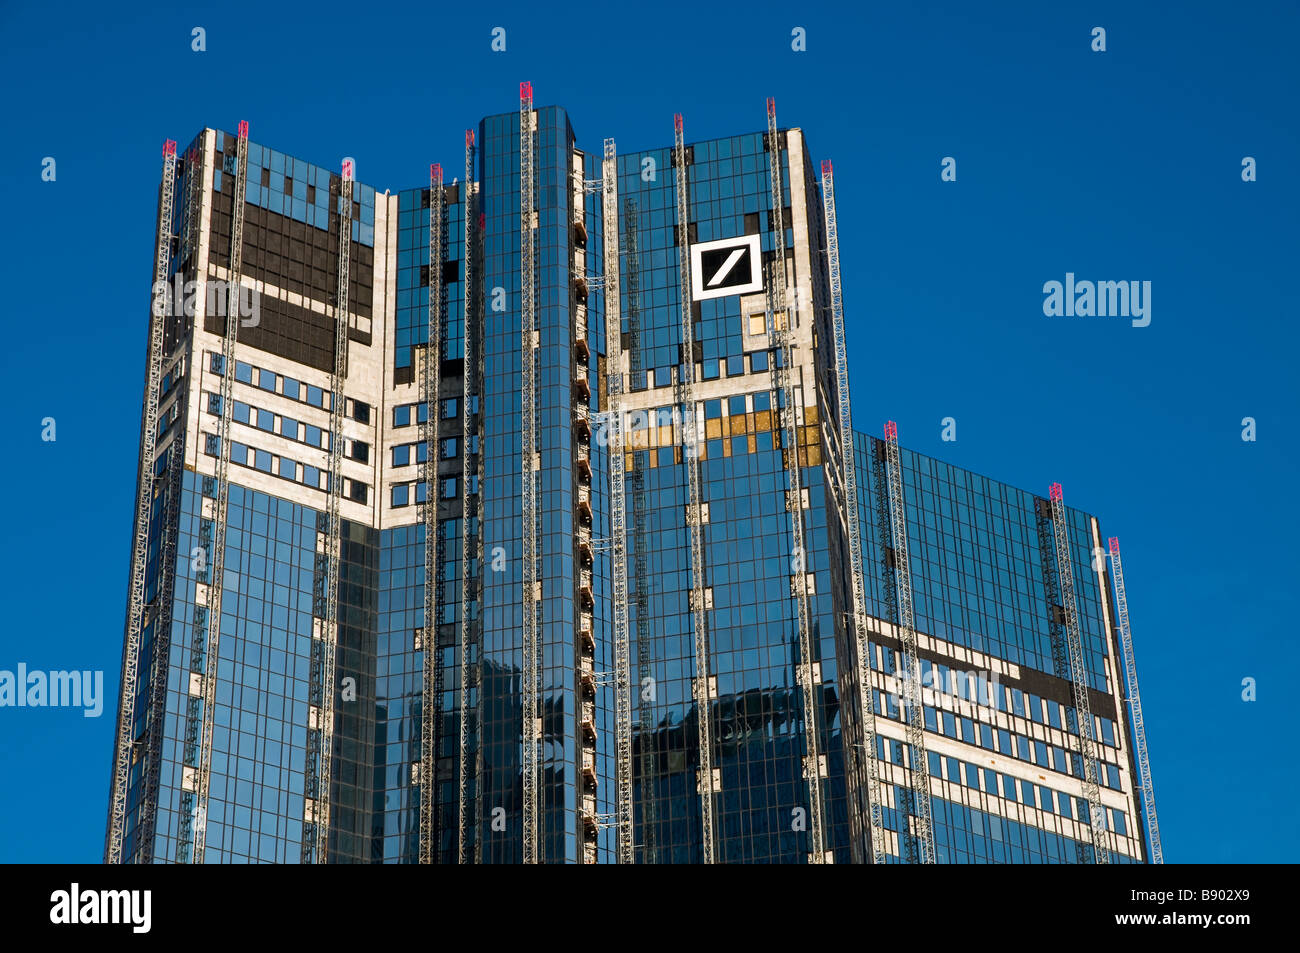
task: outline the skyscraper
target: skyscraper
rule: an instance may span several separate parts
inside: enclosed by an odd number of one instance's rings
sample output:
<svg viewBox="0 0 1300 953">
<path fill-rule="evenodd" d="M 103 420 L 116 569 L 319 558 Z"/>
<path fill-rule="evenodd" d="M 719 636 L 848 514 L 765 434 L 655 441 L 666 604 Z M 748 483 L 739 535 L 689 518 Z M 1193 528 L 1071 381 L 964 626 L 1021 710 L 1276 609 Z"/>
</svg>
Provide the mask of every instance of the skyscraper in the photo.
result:
<svg viewBox="0 0 1300 953">
<path fill-rule="evenodd" d="M 672 146 L 630 153 L 584 151 L 563 109 L 535 106 L 525 83 L 518 112 L 489 117 L 467 133 L 463 175 L 432 166 L 429 186 L 382 194 L 354 180 L 350 159 L 335 173 L 213 128 L 164 155 L 134 553 L 107 844 L 111 862 L 638 862 L 1145 861 L 1147 849 L 1115 611 L 1099 523 L 1052 492 L 1043 498 L 900 449 L 892 423 L 879 438 L 855 431 L 850 415 L 831 168 L 818 179 L 800 129 L 779 129 L 770 101 L 766 131 L 688 144 L 678 116 Z"/>
</svg>

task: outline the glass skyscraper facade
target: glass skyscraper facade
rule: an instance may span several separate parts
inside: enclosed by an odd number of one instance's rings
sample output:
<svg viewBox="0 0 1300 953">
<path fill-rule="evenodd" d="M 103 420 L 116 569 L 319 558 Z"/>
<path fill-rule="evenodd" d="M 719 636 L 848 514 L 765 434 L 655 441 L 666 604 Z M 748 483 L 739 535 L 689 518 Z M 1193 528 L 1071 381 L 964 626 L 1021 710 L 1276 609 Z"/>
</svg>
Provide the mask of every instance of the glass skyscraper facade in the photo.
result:
<svg viewBox="0 0 1300 953">
<path fill-rule="evenodd" d="M 915 860 L 915 824 L 908 811 L 911 757 L 901 705 L 898 579 L 882 439 L 860 431 L 841 447 L 822 188 L 798 128 L 685 144 L 685 176 L 671 147 L 624 153 L 584 150 L 564 109 L 552 106 L 485 118 L 467 135 L 466 178 L 392 192 L 350 182 L 351 209 L 341 175 L 249 142 L 242 172 L 238 136 L 207 128 L 176 155 L 173 216 L 159 228 L 169 282 L 196 284 L 192 305 L 164 318 L 158 427 L 150 490 L 139 635 L 123 652 L 139 674 L 118 723 L 125 812 L 110 812 L 108 857 L 130 862 L 524 862 L 535 831 L 537 860 L 551 863 L 868 862 L 872 859 L 866 729 L 873 726 L 886 862 Z M 903 449 L 900 466 L 924 710 L 935 859 L 941 862 L 1090 862 L 1095 859 L 1077 733 L 1048 500 Z M 1109 579 L 1096 518 L 1066 509 L 1109 859 L 1143 863 L 1146 850 Z M 869 659 L 858 658 L 847 525 L 851 507 L 860 527 Z M 221 314 L 222 295 L 207 290 L 234 279 L 258 301 L 256 320 Z M 535 578 L 526 578 L 524 480 L 534 487 Z M 338 302 L 347 298 L 346 372 L 334 391 Z M 325 853 L 310 849 L 317 800 L 329 804 Z M 704 589 L 693 591 L 691 513 L 698 527 Z M 535 611 L 539 645 L 531 663 L 523 643 L 524 612 Z M 619 653 L 628 658 L 627 723 L 619 718 Z M 527 806 L 527 745 L 535 744 L 536 812 Z M 773 306 L 776 265 L 785 260 L 788 306 Z M 536 385 L 531 425 L 522 404 L 528 355 Z M 524 152 L 531 152 L 533 208 L 522 209 Z M 225 519 L 222 579 L 212 580 L 218 521 Z M 322 644 L 334 646 L 333 684 L 321 685 Z M 856 463 L 857 499 L 845 499 L 845 454 Z M 885 416 L 859 388 L 858 420 Z M 698 672 L 698 617 L 707 636 L 708 672 Z M 431 297 L 439 318 L 437 355 L 428 354 Z M 325 606 L 331 558 L 337 559 L 337 604 Z M 539 715 L 528 724 L 525 684 L 537 686 Z M 683 291 L 694 336 L 690 354 L 683 349 Z M 533 281 L 522 275 L 523 241 L 533 242 Z M 331 476 L 332 441 L 342 442 L 338 483 Z M 331 555 L 331 505 L 339 511 L 338 549 Z M 678 221 L 678 184 L 686 179 L 686 222 Z M 698 508 L 693 508 L 689 467 L 698 467 Z M 223 453 L 229 502 L 218 505 Z M 220 620 L 206 615 L 219 583 Z M 774 157 L 782 208 L 772 208 Z M 530 425 L 535 459 L 520 454 Z M 865 672 L 873 711 L 859 702 Z M 787 502 L 796 469 L 797 513 Z"/>
</svg>

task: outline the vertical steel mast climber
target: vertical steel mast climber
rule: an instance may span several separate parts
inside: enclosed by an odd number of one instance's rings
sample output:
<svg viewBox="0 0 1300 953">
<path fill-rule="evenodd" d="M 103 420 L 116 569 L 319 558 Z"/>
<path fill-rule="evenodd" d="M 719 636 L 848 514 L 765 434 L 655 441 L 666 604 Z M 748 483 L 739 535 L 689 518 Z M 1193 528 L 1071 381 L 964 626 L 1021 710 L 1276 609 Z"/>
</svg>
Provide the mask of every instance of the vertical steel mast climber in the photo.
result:
<svg viewBox="0 0 1300 953">
<path fill-rule="evenodd" d="M 615 707 L 617 860 L 621 865 L 634 863 L 633 838 L 631 694 L 627 564 L 625 525 L 626 510 L 622 396 L 624 386 L 621 339 L 618 198 L 618 178 L 615 139 L 606 138 L 602 166 L 602 210 L 604 257 L 603 276 L 606 337 L 607 450 L 610 472 L 610 514 Z"/>
<path fill-rule="evenodd" d="M 803 706 L 805 741 L 803 772 L 808 789 L 809 807 L 810 863 L 823 863 L 826 859 L 822 799 L 823 768 L 819 748 L 820 731 L 817 718 L 816 673 L 821 666 L 814 664 L 808 601 L 807 551 L 805 546 L 800 462 L 799 411 L 793 376 L 793 337 L 796 312 L 789 293 L 785 245 L 784 207 L 781 165 L 781 148 L 773 98 L 767 98 L 767 135 L 772 211 L 773 257 L 769 287 L 769 335 L 773 348 L 780 351 L 775 374 L 782 405 L 779 409 L 785 444 L 786 502 L 792 532 L 791 589 L 796 602 L 800 661 L 798 669 Z"/>
<path fill-rule="evenodd" d="M 519 133 L 520 137 L 520 160 L 521 380 L 522 577 L 522 719 L 523 861 L 530 864 L 539 863 L 539 752 L 541 733 L 538 681 L 540 653 L 539 649 L 537 547 L 536 463 L 538 437 L 536 403 L 535 234 L 534 120 L 532 83 L 520 83 Z"/>
<path fill-rule="evenodd" d="M 428 229 L 428 300 L 426 344 L 422 354 L 422 399 L 426 419 L 421 433 L 426 449 L 422 472 L 425 494 L 422 512 L 425 531 L 422 649 L 423 665 L 421 730 L 419 860 L 423 864 L 434 863 L 436 779 L 436 725 L 441 694 L 438 690 L 440 659 L 438 650 L 437 597 L 440 587 L 437 580 L 438 491 L 437 478 L 440 373 L 441 369 L 443 227 L 444 190 L 441 164 L 430 166 L 430 187 Z"/>
<path fill-rule="evenodd" d="M 475 635 L 478 628 L 473 609 L 479 599 L 481 513 L 478 493 L 471 493 L 472 478 L 478 474 L 479 453 L 470 453 L 470 435 L 475 426 L 475 408 L 470 395 L 479 393 L 483 364 L 483 340 L 474 338 L 479 326 L 474 320 L 472 285 L 473 231 L 474 213 L 473 192 L 475 136 L 473 130 L 465 130 L 465 175 L 462 194 L 464 279 L 462 283 L 465 346 L 462 407 L 462 571 L 460 653 L 460 720 L 458 746 L 458 863 L 470 863 L 468 834 L 471 824 L 476 822 L 478 812 L 471 813 L 469 790 L 470 719 L 473 714 L 476 733 L 480 722 L 477 706 L 470 708 L 470 692 L 477 690 L 481 699 L 481 646 Z M 476 786 L 480 784 L 477 763 L 474 772 Z M 480 837 L 476 832 L 473 844 L 477 852 Z"/>
<path fill-rule="evenodd" d="M 633 505 L 633 536 L 635 540 L 635 563 L 637 630 L 637 663 L 638 683 L 644 685 L 651 669 L 649 646 L 646 547 L 646 499 L 644 470 L 634 467 L 630 477 Z M 624 202 L 624 216 L 628 329 L 628 387 L 635 387 L 642 379 L 642 364 L 640 346 L 640 291 L 637 202 L 630 198 Z M 656 835 L 657 815 L 653 785 L 655 759 L 652 742 L 654 692 L 642 690 L 638 696 L 638 728 L 641 740 L 642 840 L 641 846 L 643 862 L 657 863 Z"/>
<path fill-rule="evenodd" d="M 243 225 L 247 183 L 248 123 L 242 120 L 238 126 L 236 174 L 232 199 L 232 227 L 228 282 L 228 301 L 223 341 L 219 446 L 216 466 L 212 549 L 205 610 L 195 614 L 191 651 L 191 686 L 197 681 L 202 695 L 190 694 L 187 713 L 186 762 L 191 765 L 192 791 L 188 790 L 182 799 L 178 860 L 201 864 L 204 860 L 218 668 L 229 494 L 230 435 L 233 406 L 234 355 L 239 323 L 238 297 L 242 274 Z"/>
<path fill-rule="evenodd" d="M 326 572 L 319 637 L 313 639 L 313 658 L 310 692 L 306 788 L 308 801 L 301 862 L 323 864 L 328 862 L 331 803 L 333 739 L 335 727 L 335 674 L 341 615 L 339 604 L 342 534 L 341 500 L 343 493 L 342 463 L 344 447 L 343 423 L 346 401 L 343 391 L 347 373 L 350 314 L 350 256 L 354 171 L 352 160 L 345 160 L 341 169 L 339 204 L 339 238 L 335 316 L 335 347 L 331 377 L 328 509 L 325 535 Z"/>
<path fill-rule="evenodd" d="M 1130 706 L 1132 715 L 1134 743 L 1144 806 L 1151 844 L 1151 863 L 1162 864 L 1163 858 L 1156 813 L 1153 782 L 1149 760 L 1139 689 L 1118 537 L 1110 537 L 1108 541 L 1116 594 L 1117 622 L 1120 631 Z"/>
<path fill-rule="evenodd" d="M 120 706 L 117 726 L 109 836 L 106 854 L 106 863 L 122 863 L 134 726 L 139 663 L 146 610 L 146 583 L 149 535 L 154 497 L 160 387 L 162 376 L 164 337 L 167 313 L 167 283 L 171 254 L 176 174 L 176 142 L 168 139 L 164 145 L 157 228 L 153 292 L 150 313 L 148 356 L 139 462 L 139 478 L 132 558 L 131 587 L 123 662 Z M 159 559 L 157 572 L 170 571 Z"/>
<path fill-rule="evenodd" d="M 1105 841 L 1104 825 L 1105 817 L 1100 798 L 1093 721 L 1089 697 L 1088 674 L 1083 653 L 1074 588 L 1073 563 L 1070 552 L 1068 527 L 1061 484 L 1053 483 L 1049 490 L 1054 531 L 1057 569 L 1070 658 L 1070 676 L 1077 717 L 1079 750 L 1083 764 L 1082 788 L 1090 806 L 1090 832 L 1096 864 L 1108 864 L 1110 860 Z"/>
<path fill-rule="evenodd" d="M 931 812 L 928 758 L 924 738 L 924 717 L 910 575 L 908 536 L 896 422 L 888 421 L 885 427 L 891 524 L 894 544 L 896 586 L 899 609 L 899 629 L 902 645 L 900 676 L 906 720 L 906 734 L 911 756 L 910 781 L 914 825 L 913 838 L 919 863 L 934 863 L 935 859 Z"/>
<path fill-rule="evenodd" d="M 696 671 L 694 687 L 699 755 L 697 784 L 700 802 L 703 863 L 715 863 L 716 841 L 714 801 L 717 786 L 713 767 L 712 722 L 713 681 L 710 671 L 710 657 L 705 600 L 705 581 L 701 519 L 701 497 L 695 391 L 695 371 L 690 269 L 687 159 L 682 114 L 674 116 L 674 156 L 676 179 L 676 212 L 681 310 L 682 369 L 677 378 L 675 399 L 682 412 L 682 461 L 687 472 L 688 498 L 686 514 L 690 547 L 691 585 L 689 603 L 693 619 Z"/>
<path fill-rule="evenodd" d="M 867 634 L 862 545 L 858 509 L 858 496 L 843 308 L 832 163 L 827 159 L 821 165 L 824 215 L 826 233 L 830 304 L 833 327 L 836 369 L 839 439 L 843 461 L 845 509 L 851 561 L 852 599 L 849 617 L 857 649 L 859 701 L 863 737 L 861 755 L 864 759 L 870 822 L 869 832 L 873 863 L 885 864 L 884 824 L 879 775 L 876 757 L 876 738 L 869 642 Z"/>
</svg>

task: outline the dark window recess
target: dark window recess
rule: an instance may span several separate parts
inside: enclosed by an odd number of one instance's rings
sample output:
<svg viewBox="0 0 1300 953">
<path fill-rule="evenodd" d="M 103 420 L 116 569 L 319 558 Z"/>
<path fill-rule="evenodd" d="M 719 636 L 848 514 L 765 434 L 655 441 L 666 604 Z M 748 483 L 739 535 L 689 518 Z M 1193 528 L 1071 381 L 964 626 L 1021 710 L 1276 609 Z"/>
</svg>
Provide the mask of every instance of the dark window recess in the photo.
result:
<svg viewBox="0 0 1300 953">
<path fill-rule="evenodd" d="M 426 264 L 420 266 L 420 284 L 425 287 L 429 286 L 430 276 L 429 266 Z"/>
<path fill-rule="evenodd" d="M 293 181 L 292 177 L 286 175 L 284 178 L 284 186 L 283 191 L 285 195 L 292 195 L 293 189 Z"/>
<path fill-rule="evenodd" d="M 885 564 L 891 569 L 896 568 L 896 557 L 895 550 L 891 547 L 885 547 L 884 553 L 885 557 Z"/>
<path fill-rule="evenodd" d="M 218 456 L 220 453 L 220 437 L 213 434 L 205 434 L 205 453 L 210 456 Z"/>
<path fill-rule="evenodd" d="M 444 201 L 446 205 L 452 205 L 457 204 L 460 200 L 459 194 L 460 188 L 459 184 L 455 183 L 444 187 Z"/>
<path fill-rule="evenodd" d="M 351 459 L 364 464 L 369 463 L 369 445 L 367 442 L 354 440 L 351 444 Z"/>
<path fill-rule="evenodd" d="M 314 204 L 316 200 L 316 186 L 313 184 L 308 184 L 306 191 L 306 202 L 309 204 Z"/>
<path fill-rule="evenodd" d="M 355 502 L 366 504 L 367 498 L 368 485 L 357 481 L 351 481 L 349 487 L 348 498 Z"/>
<path fill-rule="evenodd" d="M 431 189 L 423 189 L 421 192 L 421 208 L 427 209 L 430 205 L 430 201 Z"/>
<path fill-rule="evenodd" d="M 413 366 L 395 368 L 394 379 L 396 384 L 400 385 L 412 383 L 414 378 L 414 369 Z"/>
<path fill-rule="evenodd" d="M 458 282 L 460 277 L 459 260 L 447 261 L 443 263 L 443 284 Z"/>
<path fill-rule="evenodd" d="M 758 213 L 746 213 L 744 217 L 744 234 L 748 235 L 755 234 L 759 234 L 760 230 L 759 216 Z"/>
<path fill-rule="evenodd" d="M 235 155 L 225 155 L 223 163 L 223 170 L 225 174 L 232 175 L 236 175 L 237 163 L 237 159 Z"/>
<path fill-rule="evenodd" d="M 351 416 L 356 421 L 363 424 L 369 424 L 370 420 L 370 405 L 364 401 L 352 400 L 353 408 Z"/>
<path fill-rule="evenodd" d="M 271 182 L 270 177 L 271 173 L 269 168 L 264 167 L 261 172 L 260 186 L 269 187 Z"/>
<path fill-rule="evenodd" d="M 1052 604 L 1052 620 L 1054 624 L 1064 625 L 1066 620 L 1063 606 Z"/>
<path fill-rule="evenodd" d="M 354 200 L 352 204 L 352 218 L 355 220 L 360 220 L 361 216 L 361 206 L 358 201 Z"/>
</svg>

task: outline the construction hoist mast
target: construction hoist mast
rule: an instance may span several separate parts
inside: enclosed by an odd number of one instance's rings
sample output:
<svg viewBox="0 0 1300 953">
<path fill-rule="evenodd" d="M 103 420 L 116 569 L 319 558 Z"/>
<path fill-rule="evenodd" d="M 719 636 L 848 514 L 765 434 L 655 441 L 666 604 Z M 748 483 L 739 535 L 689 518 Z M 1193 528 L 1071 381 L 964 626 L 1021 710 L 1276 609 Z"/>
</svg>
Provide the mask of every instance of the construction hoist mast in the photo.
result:
<svg viewBox="0 0 1300 953">
<path fill-rule="evenodd" d="M 473 318 L 472 274 L 474 205 L 472 193 L 475 137 L 473 130 L 465 130 L 465 176 L 461 194 L 464 223 L 463 253 L 464 379 L 462 402 L 462 567 L 460 654 L 460 717 L 458 754 L 458 863 L 470 863 L 468 833 L 471 825 L 469 791 L 470 715 L 474 711 L 476 732 L 478 724 L 477 707 L 470 709 L 469 694 L 477 689 L 481 696 L 480 676 L 481 650 L 474 636 L 476 622 L 472 609 L 478 600 L 479 584 L 477 560 L 479 556 L 478 536 L 481 520 L 478 516 L 478 493 L 471 493 L 472 478 L 477 475 L 477 453 L 470 453 L 470 435 L 475 426 L 475 414 L 470 395 L 477 392 L 482 375 L 482 342 L 474 340 L 477 328 Z M 476 763 L 474 774 L 477 785 L 479 776 Z M 474 843 L 477 850 L 478 836 L 476 832 Z"/>
<path fill-rule="evenodd" d="M 247 184 L 248 122 L 242 121 L 238 125 L 236 173 L 232 198 L 232 224 L 225 331 L 223 339 L 219 445 L 215 474 L 214 529 L 208 581 L 205 623 L 195 622 L 191 652 L 191 672 L 197 676 L 202 699 L 191 693 L 189 705 L 189 722 L 197 732 L 197 763 L 192 774 L 195 798 L 183 797 L 178 859 L 183 860 L 186 843 L 193 837 L 189 860 L 200 865 L 204 859 L 209 794 L 221 623 L 225 548 L 228 522 L 230 447 L 230 425 L 233 414 L 232 394 L 235 371 L 234 355 L 240 318 L 238 299 L 242 275 L 243 226 Z M 187 756 L 193 734 L 187 725 Z"/>
<path fill-rule="evenodd" d="M 935 863 L 931 812 L 928 758 L 924 738 L 924 715 L 910 576 L 909 547 L 896 422 L 888 421 L 885 426 L 891 523 L 895 557 L 895 571 L 902 653 L 900 672 L 906 721 L 906 734 L 912 760 L 910 774 L 914 824 L 913 838 L 920 863 Z"/>
<path fill-rule="evenodd" d="M 628 589 L 625 515 L 626 511 L 622 397 L 623 391 L 619 269 L 618 176 L 615 140 L 607 137 L 604 142 L 602 169 L 602 206 L 604 253 L 604 286 L 606 341 L 606 381 L 608 433 L 608 456 L 610 471 L 610 515 L 615 697 L 617 858 L 619 864 L 634 864 L 634 840 L 632 786 L 631 688 L 627 593 Z"/>
<path fill-rule="evenodd" d="M 168 294 L 168 275 L 171 257 L 176 171 L 176 141 L 168 140 L 164 143 L 162 178 L 160 187 L 153 292 L 150 311 L 148 356 L 139 462 L 136 521 L 133 542 L 131 585 L 126 637 L 124 643 L 121 694 L 117 729 L 107 863 L 122 863 L 130 772 L 134 737 L 135 707 L 141 646 L 146 610 L 146 583 L 149 535 L 154 497 L 159 405 Z M 158 573 L 165 571 L 160 559 Z"/>
<path fill-rule="evenodd" d="M 156 599 L 161 609 L 153 628 L 151 650 L 150 697 L 147 718 L 145 788 L 138 825 L 138 863 L 154 863 L 156 829 L 166 717 L 172 622 L 175 618 L 175 573 L 184 467 L 183 425 L 167 449 L 167 481 Z M 189 266 L 191 275 L 197 274 L 205 177 L 203 173 L 204 142 L 202 136 L 185 156 L 183 180 L 187 186 L 186 211 L 181 220 L 184 232 L 178 257 L 177 272 Z M 177 388 L 176 373 L 192 374 L 188 350 L 180 340 L 188 335 L 192 341 L 192 322 L 177 321 L 174 341 L 169 351 L 176 359 L 172 364 L 172 385 L 177 391 L 172 420 L 187 420 L 189 381 Z M 203 542 L 210 542 L 210 530 Z"/>
<path fill-rule="evenodd" d="M 823 824 L 822 789 L 823 772 L 820 752 L 816 694 L 820 665 L 814 662 L 809 620 L 807 562 L 803 521 L 803 496 L 799 455 L 799 400 L 796 396 L 793 371 L 793 337 L 796 314 L 789 295 L 785 245 L 784 206 L 781 165 L 781 147 L 773 97 L 767 99 L 767 139 L 772 210 L 773 258 L 768 288 L 769 334 L 772 347 L 780 351 L 775 374 L 783 406 L 779 408 L 785 444 L 786 508 L 790 515 L 792 539 L 791 588 L 796 604 L 800 660 L 798 669 L 801 688 L 806 751 L 803 760 L 803 774 L 808 786 L 809 805 L 810 863 L 824 863 L 826 858 Z"/>
<path fill-rule="evenodd" d="M 676 171 L 676 212 L 681 310 L 681 373 L 677 375 L 675 400 L 682 410 L 682 461 L 686 468 L 688 487 L 687 520 L 691 554 L 691 587 L 689 601 L 693 619 L 696 672 L 694 688 L 699 753 L 698 786 L 701 814 L 703 864 L 715 863 L 715 839 L 714 798 L 717 787 L 713 765 L 711 721 L 713 695 L 705 599 L 699 458 L 700 449 L 696 430 L 695 373 L 689 239 L 688 179 L 682 114 L 674 116 L 675 135 L 674 156 Z"/>
<path fill-rule="evenodd" d="M 648 579 L 645 545 L 646 500 L 643 470 L 635 467 L 630 478 L 633 501 L 634 521 L 637 630 L 637 663 L 638 681 L 643 683 L 651 669 L 647 618 L 648 608 Z M 624 203 L 624 234 L 627 292 L 629 387 L 634 387 L 641 378 L 642 365 L 640 347 L 638 216 L 637 203 L 629 198 Z M 638 726 L 641 738 L 642 832 L 642 858 L 649 863 L 656 863 L 655 830 L 657 821 L 652 779 L 654 760 L 651 743 L 653 720 L 653 691 L 638 694 Z"/>
<path fill-rule="evenodd" d="M 1163 864 L 1163 856 L 1157 822 L 1153 783 L 1148 754 L 1140 697 L 1118 537 L 1109 537 L 1109 544 L 1116 597 L 1117 621 L 1120 632 L 1133 725 L 1133 736 L 1144 806 L 1151 844 L 1151 863 Z"/>
<path fill-rule="evenodd" d="M 1074 588 L 1073 563 L 1070 552 L 1068 529 L 1061 484 L 1053 482 L 1049 491 L 1054 529 L 1057 570 L 1070 658 L 1070 677 L 1077 716 L 1079 749 L 1083 765 L 1082 787 L 1090 808 L 1090 831 L 1095 863 L 1108 864 L 1110 860 L 1104 837 L 1105 823 L 1104 809 L 1101 804 L 1091 709 L 1088 693 L 1088 675 L 1083 652 Z"/>
<path fill-rule="evenodd" d="M 862 755 L 865 759 L 866 783 L 870 817 L 870 839 L 873 863 L 884 864 L 886 859 L 882 801 L 876 754 L 876 739 L 870 646 L 867 634 L 863 558 L 858 505 L 858 495 L 845 335 L 832 163 L 826 159 L 821 166 L 824 216 L 826 236 L 830 303 L 835 351 L 839 434 L 844 476 L 844 504 L 850 552 L 852 599 L 849 616 L 857 649 L 860 718 L 862 722 Z"/>
<path fill-rule="evenodd" d="M 425 531 L 423 627 L 422 631 L 423 687 L 421 728 L 420 797 L 420 864 L 434 864 L 436 777 L 436 726 L 440 701 L 438 671 L 441 661 L 438 651 L 437 597 L 440 590 L 437 578 L 438 506 L 437 474 L 440 371 L 441 366 L 443 226 L 444 191 L 441 164 L 430 166 L 428 234 L 428 300 L 426 345 L 422 353 L 421 397 L 426 413 L 421 435 L 427 448 L 421 470 L 426 493 L 422 509 Z"/>
<path fill-rule="evenodd" d="M 343 390 L 347 374 L 348 342 L 350 319 L 350 256 L 354 171 L 352 160 L 345 160 L 341 168 L 334 359 L 331 376 L 328 511 L 325 539 L 326 575 L 323 603 L 325 615 L 313 645 L 311 700 L 309 707 L 307 774 L 308 822 L 304 828 L 303 863 L 327 864 L 331 806 L 332 764 L 335 704 L 335 668 L 340 625 L 339 594 L 342 525 L 341 502 L 343 491 L 342 463 L 344 447 L 343 424 L 346 401 Z"/>
<path fill-rule="evenodd" d="M 535 211 L 533 90 L 530 82 L 520 83 L 519 137 L 520 141 L 521 369 L 522 597 L 523 636 L 522 689 L 523 861 L 530 864 L 539 863 L 539 751 L 541 736 L 538 683 L 540 675 L 538 608 L 536 473 L 537 444 L 536 391 L 535 264 Z"/>
</svg>

